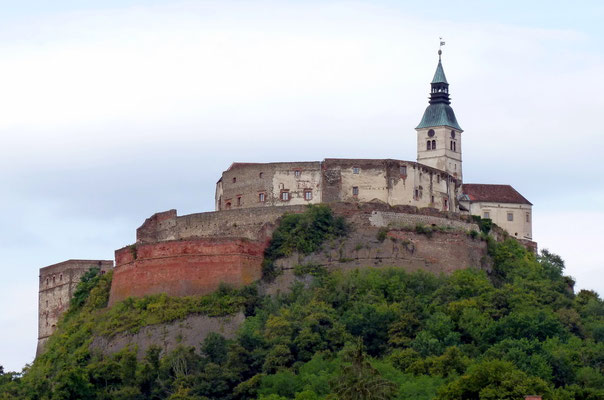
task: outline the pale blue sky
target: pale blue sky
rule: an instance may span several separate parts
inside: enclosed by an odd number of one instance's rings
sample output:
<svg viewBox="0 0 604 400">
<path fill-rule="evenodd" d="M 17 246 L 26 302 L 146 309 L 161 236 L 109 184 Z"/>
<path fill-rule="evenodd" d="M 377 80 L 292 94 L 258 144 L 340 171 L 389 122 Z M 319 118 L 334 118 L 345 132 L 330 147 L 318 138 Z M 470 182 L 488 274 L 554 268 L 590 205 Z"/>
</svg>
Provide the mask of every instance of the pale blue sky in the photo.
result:
<svg viewBox="0 0 604 400">
<path fill-rule="evenodd" d="M 603 265 L 595 251 L 604 240 L 604 195 L 602 154 L 604 131 L 598 120 L 604 107 L 602 72 L 604 67 L 602 46 L 604 7 L 600 2 L 445 1 L 119 1 L 94 2 L 40 1 L 0 2 L 0 157 L 3 221 L 0 227 L 1 268 L 4 280 L 0 281 L 0 326 L 11 327 L 0 332 L 0 365 L 16 371 L 33 358 L 37 333 L 37 274 L 40 267 L 72 258 L 112 259 L 114 250 L 135 241 L 135 229 L 154 212 L 175 208 L 182 214 L 213 210 L 214 183 L 232 161 L 320 160 L 327 157 L 416 159 L 415 129 L 427 104 L 429 84 L 436 66 L 439 35 L 445 38 L 443 61 L 463 137 L 464 177 L 468 183 L 510 183 L 534 203 L 534 235 L 540 246 L 562 255 L 579 288 L 593 288 L 604 294 Z"/>
</svg>

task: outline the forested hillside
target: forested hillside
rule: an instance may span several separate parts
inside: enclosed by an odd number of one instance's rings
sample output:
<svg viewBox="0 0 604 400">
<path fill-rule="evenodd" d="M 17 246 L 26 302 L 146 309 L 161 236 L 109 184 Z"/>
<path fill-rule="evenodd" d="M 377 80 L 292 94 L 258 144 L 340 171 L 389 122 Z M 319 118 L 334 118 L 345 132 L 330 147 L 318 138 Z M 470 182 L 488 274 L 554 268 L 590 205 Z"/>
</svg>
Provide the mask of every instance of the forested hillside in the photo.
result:
<svg viewBox="0 0 604 400">
<path fill-rule="evenodd" d="M 47 351 L 20 374 L 0 372 L 0 399 L 261 399 L 265 400 L 364 399 L 523 399 L 526 394 L 540 394 L 545 399 L 604 399 L 604 303 L 596 293 L 584 290 L 574 295 L 570 278 L 564 276 L 562 259 L 544 250 L 537 258 L 512 239 L 497 243 L 490 241 L 489 252 L 494 266 L 490 273 L 469 268 L 445 277 L 386 268 L 329 272 L 318 266 L 299 267 L 298 274 L 312 276 L 295 285 L 289 294 L 278 296 L 260 296 L 255 286 L 234 290 L 225 287 L 210 296 L 178 299 L 161 296 L 125 300 L 109 310 L 105 309 L 111 276 L 89 273 L 83 281 L 69 311 L 48 344 Z M 146 325 L 175 320 L 194 312 L 217 317 L 243 310 L 247 317 L 235 339 L 228 340 L 217 334 L 210 335 L 198 350 L 181 347 L 167 355 L 156 348 L 151 349 L 138 361 L 133 348 L 110 356 L 90 353 L 89 345 L 94 335 L 114 335 L 118 332 L 134 332 Z M 342 234 L 343 226 L 335 232 L 325 228 L 327 235 Z M 287 228 L 295 229 L 295 221 Z"/>
</svg>

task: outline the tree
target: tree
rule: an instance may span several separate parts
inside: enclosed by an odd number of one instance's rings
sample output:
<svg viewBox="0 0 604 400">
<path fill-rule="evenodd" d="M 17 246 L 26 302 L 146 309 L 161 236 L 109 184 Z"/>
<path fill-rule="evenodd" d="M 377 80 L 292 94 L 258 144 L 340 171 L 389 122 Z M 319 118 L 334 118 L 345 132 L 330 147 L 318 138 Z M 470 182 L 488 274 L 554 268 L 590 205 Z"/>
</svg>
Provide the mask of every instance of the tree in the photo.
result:
<svg viewBox="0 0 604 400">
<path fill-rule="evenodd" d="M 351 355 L 347 356 L 352 364 L 342 366 L 340 373 L 332 382 L 332 388 L 338 400 L 385 400 L 392 399 L 396 393 L 396 386 L 391 382 L 383 378 L 377 370 L 371 366 L 363 351 L 362 341 L 359 339 L 357 344 Z"/>
</svg>

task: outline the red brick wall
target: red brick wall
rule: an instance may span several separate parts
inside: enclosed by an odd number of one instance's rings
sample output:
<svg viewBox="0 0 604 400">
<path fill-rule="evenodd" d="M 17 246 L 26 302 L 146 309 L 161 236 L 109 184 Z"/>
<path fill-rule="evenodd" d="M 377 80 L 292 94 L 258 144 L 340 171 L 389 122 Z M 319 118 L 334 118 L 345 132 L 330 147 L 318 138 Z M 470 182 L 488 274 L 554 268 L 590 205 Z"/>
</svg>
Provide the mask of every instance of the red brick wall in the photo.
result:
<svg viewBox="0 0 604 400">
<path fill-rule="evenodd" d="M 115 252 L 116 261 L 110 295 L 109 306 L 130 296 L 136 297 L 158 293 L 166 293 L 172 296 L 181 296 L 207 294 L 217 289 L 221 282 L 236 286 L 243 286 L 261 278 L 261 264 L 266 243 L 239 239 L 217 239 L 201 238 L 190 240 L 161 242 L 125 247 Z"/>
</svg>

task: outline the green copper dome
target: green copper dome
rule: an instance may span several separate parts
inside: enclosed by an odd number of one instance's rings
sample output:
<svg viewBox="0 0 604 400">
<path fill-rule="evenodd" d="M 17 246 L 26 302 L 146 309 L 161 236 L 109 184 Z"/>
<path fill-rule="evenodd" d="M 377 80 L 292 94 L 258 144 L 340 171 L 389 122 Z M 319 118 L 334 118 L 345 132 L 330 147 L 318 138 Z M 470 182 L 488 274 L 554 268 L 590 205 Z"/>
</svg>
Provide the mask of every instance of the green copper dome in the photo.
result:
<svg viewBox="0 0 604 400">
<path fill-rule="evenodd" d="M 439 50 L 439 60 L 435 74 L 431 83 L 431 88 L 429 104 L 424 113 L 422 120 L 416 129 L 428 128 L 442 126 L 447 126 L 463 132 L 457 121 L 453 110 L 450 104 L 449 87 L 440 58 L 441 53 Z"/>
<path fill-rule="evenodd" d="M 452 107 L 447 104 L 438 103 L 436 104 L 432 104 L 427 107 L 420 123 L 416 128 L 417 129 L 441 126 L 448 126 L 459 131 L 463 131 L 457 121 Z"/>
</svg>

